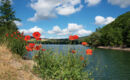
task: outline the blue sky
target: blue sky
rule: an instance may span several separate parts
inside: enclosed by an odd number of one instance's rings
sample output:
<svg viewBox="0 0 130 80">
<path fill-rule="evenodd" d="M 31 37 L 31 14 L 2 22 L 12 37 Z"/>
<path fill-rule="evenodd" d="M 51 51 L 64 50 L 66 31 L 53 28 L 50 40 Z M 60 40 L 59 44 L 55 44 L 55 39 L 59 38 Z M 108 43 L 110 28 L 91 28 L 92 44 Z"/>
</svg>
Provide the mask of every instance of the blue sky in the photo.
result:
<svg viewBox="0 0 130 80">
<path fill-rule="evenodd" d="M 76 34 L 80 36 L 85 36 L 89 35 L 93 32 L 94 32 L 96 28 L 101 27 L 112 22 L 113 21 L 120 15 L 128 11 L 130 11 L 130 0 L 12 0 L 12 6 L 13 8 L 16 12 L 16 17 L 21 19 L 23 21 L 19 22 L 14 22 L 17 24 L 20 31 L 23 32 L 28 35 L 29 34 L 31 35 L 33 32 L 38 31 L 42 34 L 42 37 L 49 38 L 65 38 L 72 34 Z"/>
</svg>

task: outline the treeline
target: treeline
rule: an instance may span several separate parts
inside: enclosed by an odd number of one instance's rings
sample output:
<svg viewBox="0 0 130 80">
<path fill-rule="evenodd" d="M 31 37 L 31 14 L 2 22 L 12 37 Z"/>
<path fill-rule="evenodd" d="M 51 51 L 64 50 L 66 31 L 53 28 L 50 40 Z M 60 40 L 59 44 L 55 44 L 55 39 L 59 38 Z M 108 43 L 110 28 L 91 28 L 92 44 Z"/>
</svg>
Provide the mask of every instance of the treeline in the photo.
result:
<svg viewBox="0 0 130 80">
<path fill-rule="evenodd" d="M 68 39 L 50 39 L 46 41 L 40 41 L 37 43 L 48 44 L 81 44 L 81 41 L 79 40 L 75 40 L 71 41 Z M 31 42 L 35 42 L 33 41 L 28 41 Z"/>
<path fill-rule="evenodd" d="M 111 23 L 107 25 L 102 28 L 100 28 L 96 29 L 96 32 L 95 32 L 86 38 L 86 41 L 92 46 L 96 46 L 94 47 L 101 46 L 105 46 L 120 47 L 130 47 L 130 11 L 120 16 L 114 21 Z"/>
<path fill-rule="evenodd" d="M 85 37 L 79 37 L 79 39 L 75 40 L 69 40 L 68 38 L 64 39 L 50 39 L 46 41 L 42 42 L 42 44 L 80 44 L 85 40 L 87 36 L 83 36 Z"/>
<path fill-rule="evenodd" d="M 77 40 L 71 41 L 67 39 L 61 40 L 62 39 L 58 40 L 55 40 L 51 41 L 51 40 L 43 42 L 42 44 L 80 44 L 81 42 Z"/>
</svg>

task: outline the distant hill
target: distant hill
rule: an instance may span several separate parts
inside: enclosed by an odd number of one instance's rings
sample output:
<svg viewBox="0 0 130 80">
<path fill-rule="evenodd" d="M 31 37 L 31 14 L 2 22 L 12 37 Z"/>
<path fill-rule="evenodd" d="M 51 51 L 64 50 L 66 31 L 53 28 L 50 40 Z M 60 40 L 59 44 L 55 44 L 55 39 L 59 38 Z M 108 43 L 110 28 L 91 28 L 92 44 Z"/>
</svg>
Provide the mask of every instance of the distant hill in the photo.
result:
<svg viewBox="0 0 130 80">
<path fill-rule="evenodd" d="M 91 45 L 96 46 L 100 46 L 98 45 L 103 46 L 114 46 L 118 47 L 116 46 L 120 47 L 118 46 L 123 47 L 129 47 L 130 45 L 130 11 L 126 13 L 121 15 L 115 19 L 116 20 L 111 23 L 107 25 L 100 29 L 96 29 L 98 30 L 95 32 L 87 38 L 87 40 Z"/>
</svg>

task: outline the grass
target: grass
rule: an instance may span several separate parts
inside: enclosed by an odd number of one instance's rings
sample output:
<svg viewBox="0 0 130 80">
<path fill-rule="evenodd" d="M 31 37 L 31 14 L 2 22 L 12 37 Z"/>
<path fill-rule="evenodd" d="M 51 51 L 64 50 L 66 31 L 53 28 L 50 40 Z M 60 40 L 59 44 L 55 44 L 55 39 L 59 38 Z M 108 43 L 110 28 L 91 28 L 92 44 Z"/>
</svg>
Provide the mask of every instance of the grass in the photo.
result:
<svg viewBox="0 0 130 80">
<path fill-rule="evenodd" d="M 0 45 L 0 80 L 41 80 L 41 79 L 32 74 L 32 70 L 34 63 L 33 61 L 28 60 L 24 60 L 17 54 L 12 54 L 10 50 L 5 46 L 7 45 Z"/>
<path fill-rule="evenodd" d="M 44 52 L 41 51 L 35 54 L 37 55 L 34 56 L 34 61 L 38 64 L 36 64 L 33 69 L 35 74 L 38 74 L 40 78 L 41 77 L 44 80 L 93 80 L 93 78 L 90 78 L 88 77 L 92 75 L 90 74 L 85 70 L 84 70 L 87 65 L 86 66 L 87 60 L 82 60 L 81 62 L 80 57 L 79 55 L 68 52 L 66 55 L 64 55 L 61 53 L 55 53 L 49 50 L 48 50 Z"/>
<path fill-rule="evenodd" d="M 1 35 L 0 40 L 0 45 L 5 44 L 8 46 L 8 50 L 9 48 L 11 52 L 19 55 L 22 56 L 27 53 L 26 49 L 25 48 L 26 43 L 24 39 L 24 36 L 20 33 L 17 31 L 13 31 L 4 29 L 6 30 L 2 33 L 0 33 L 0 37 Z M 8 36 L 7 37 L 7 35 L 8 35 Z M 17 38 L 17 39 L 16 40 L 16 38 Z"/>
</svg>

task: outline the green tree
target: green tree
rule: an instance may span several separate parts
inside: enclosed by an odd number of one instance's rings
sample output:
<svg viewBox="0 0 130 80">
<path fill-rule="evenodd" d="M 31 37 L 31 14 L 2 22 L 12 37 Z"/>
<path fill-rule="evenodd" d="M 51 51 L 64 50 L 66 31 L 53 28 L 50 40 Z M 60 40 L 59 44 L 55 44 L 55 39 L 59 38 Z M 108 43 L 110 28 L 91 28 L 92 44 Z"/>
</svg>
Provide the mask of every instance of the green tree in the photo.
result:
<svg viewBox="0 0 130 80">
<path fill-rule="evenodd" d="M 128 32 L 127 39 L 127 43 L 130 48 L 130 29 Z"/>
<path fill-rule="evenodd" d="M 0 27 L 6 27 L 8 29 L 13 29 L 17 30 L 17 28 L 14 22 L 16 19 L 16 21 L 20 21 L 20 19 L 16 18 L 15 15 L 15 11 L 12 10 L 14 9 L 12 9 L 10 0 L 1 0 L 0 11 Z"/>
<path fill-rule="evenodd" d="M 100 45 L 100 36 L 101 36 L 100 32 L 94 32 L 94 33 L 90 35 L 90 36 L 86 38 L 86 42 L 88 42 L 91 46 L 95 47 Z"/>
<path fill-rule="evenodd" d="M 128 30 L 130 30 L 130 11 L 124 14 L 119 16 L 116 20 L 100 29 L 101 30 L 96 30 L 99 31 L 101 32 L 101 35 L 100 42 L 102 46 L 128 46 L 130 44 L 129 41 L 129 34 Z"/>
</svg>

